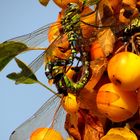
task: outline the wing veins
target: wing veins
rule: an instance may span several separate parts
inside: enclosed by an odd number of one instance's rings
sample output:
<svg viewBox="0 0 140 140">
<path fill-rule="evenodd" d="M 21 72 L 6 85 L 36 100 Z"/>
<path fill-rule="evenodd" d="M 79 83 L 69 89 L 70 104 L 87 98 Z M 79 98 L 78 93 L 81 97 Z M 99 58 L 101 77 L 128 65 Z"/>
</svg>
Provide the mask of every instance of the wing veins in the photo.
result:
<svg viewBox="0 0 140 140">
<path fill-rule="evenodd" d="M 15 130 L 11 135 L 9 140 L 27 140 L 29 139 L 32 132 L 36 129 L 42 127 L 48 127 L 50 125 L 50 121 L 51 122 L 55 111 L 60 103 L 60 98 L 59 98 L 55 95 L 53 95 L 50 99 L 45 102 L 37 112 L 22 124 L 17 128 Z M 51 111 L 51 115 L 50 117 L 50 113 Z"/>
</svg>

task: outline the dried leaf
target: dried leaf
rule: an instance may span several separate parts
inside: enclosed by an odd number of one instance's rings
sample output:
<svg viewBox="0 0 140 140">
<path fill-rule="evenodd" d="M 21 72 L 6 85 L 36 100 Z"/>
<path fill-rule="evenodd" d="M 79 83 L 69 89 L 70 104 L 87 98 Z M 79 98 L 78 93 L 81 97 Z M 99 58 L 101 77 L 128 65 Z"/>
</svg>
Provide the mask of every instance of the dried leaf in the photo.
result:
<svg viewBox="0 0 140 140">
<path fill-rule="evenodd" d="M 96 99 L 97 91 L 94 90 L 94 88 L 100 80 L 106 68 L 107 64 L 106 59 L 98 59 L 94 61 L 91 61 L 90 64 L 90 68 L 91 76 L 89 80 L 86 85 L 85 85 L 83 89 L 80 90 L 80 95 L 79 93 L 78 99 L 80 102 L 80 106 L 81 108 L 90 110 L 93 114 L 100 115 L 100 114 L 97 108 L 96 103 Z"/>
<path fill-rule="evenodd" d="M 113 17 L 113 13 L 114 14 L 110 3 L 109 0 L 101 0 L 98 5 L 98 12 L 97 10 L 98 14 L 98 18 L 96 18 L 100 20 L 96 22 L 98 23 L 97 24 L 101 25 L 102 26 L 109 26 L 114 24 L 115 23 L 114 19 L 116 18 Z"/>
<path fill-rule="evenodd" d="M 28 47 L 24 44 L 20 42 L 8 41 L 5 42 L 0 44 L 0 72 L 14 57 L 27 49 Z"/>
<path fill-rule="evenodd" d="M 94 116 L 90 114 L 90 113 L 86 111 L 82 111 L 82 116 L 84 116 L 85 120 L 85 127 L 83 139 L 86 140 L 100 140 L 100 139 L 104 134 L 103 126 L 101 122 L 98 118 L 97 116 Z"/>
<path fill-rule="evenodd" d="M 69 134 L 70 135 L 75 139 L 73 140 L 99 140 L 104 134 L 103 125 L 102 123 L 97 116 L 91 115 L 88 110 L 84 109 L 82 109 L 80 108 L 78 112 L 79 113 L 71 114 L 67 114 L 66 118 L 65 127 L 65 128 Z"/>
<path fill-rule="evenodd" d="M 96 85 L 100 79 L 107 66 L 107 62 L 106 59 L 102 58 L 104 59 L 98 59 L 94 61 L 91 61 L 90 64 L 91 76 L 88 82 L 85 86 L 84 88 L 85 88 L 92 91 L 92 90 Z"/>
<path fill-rule="evenodd" d="M 82 33 L 83 37 L 88 39 L 93 37 L 93 39 L 96 34 L 96 28 L 92 27 L 94 26 L 88 26 L 91 25 L 95 25 L 96 21 L 96 14 L 97 13 L 93 12 L 93 9 L 87 8 L 86 8 L 82 11 L 81 15 L 81 19 L 80 17 L 81 22 L 80 27 L 81 25 Z"/>
<path fill-rule="evenodd" d="M 120 10 L 122 6 L 122 0 L 109 0 L 111 6 L 115 14 L 116 12 L 116 14 L 119 13 Z"/>
<path fill-rule="evenodd" d="M 44 5 L 42 6 L 47 6 L 50 0 L 39 0 L 40 4 Z"/>
<path fill-rule="evenodd" d="M 65 124 L 65 128 L 69 134 L 71 136 L 76 140 L 81 140 L 81 138 L 78 128 L 78 113 L 70 114 L 67 113 L 66 118 Z"/>
<path fill-rule="evenodd" d="M 125 26 L 126 25 L 119 20 L 120 16 L 119 18 L 120 14 L 120 10 L 122 9 L 122 0 L 101 0 L 100 4 L 99 2 L 98 14 L 99 12 L 97 19 L 98 19 L 97 24 L 104 27 L 109 27 L 114 31 L 112 32 L 117 32 L 121 30 L 125 27 Z"/>
<path fill-rule="evenodd" d="M 137 97 L 138 105 L 139 117 L 140 115 L 140 89 L 138 89 L 137 92 Z"/>
<path fill-rule="evenodd" d="M 129 6 L 134 8 L 135 7 L 136 7 L 137 0 L 122 0 L 122 3 L 126 5 L 130 5 Z"/>
<path fill-rule="evenodd" d="M 56 57 L 61 59 L 65 59 L 69 58 L 69 57 L 71 53 L 71 51 L 72 50 L 68 49 L 68 43 L 64 41 L 67 41 L 66 38 L 67 40 L 66 36 L 61 36 L 61 38 L 55 40 L 54 43 L 51 44 L 47 49 L 47 51 L 45 55 L 45 62 L 52 61 L 53 61 L 57 58 Z M 55 44 L 57 47 L 54 47 Z M 63 43 L 64 42 L 66 43 Z M 51 46 L 52 45 L 54 46 Z"/>
<path fill-rule="evenodd" d="M 106 29 L 105 29 L 98 33 L 98 39 L 101 46 L 105 54 L 105 56 L 107 56 L 111 53 L 113 52 L 114 45 L 115 41 L 115 37 L 113 33 L 110 28 Z"/>
<path fill-rule="evenodd" d="M 38 81 L 36 77 L 32 71 L 31 71 L 29 67 L 20 60 L 16 58 L 15 59 L 15 60 L 18 65 L 22 70 L 20 73 L 16 73 L 14 72 L 6 76 L 10 79 L 13 80 L 14 80 L 16 84 L 22 84 L 20 83 L 25 84 L 31 84 L 38 83 Z"/>
<path fill-rule="evenodd" d="M 119 21 L 126 25 L 130 24 L 131 20 L 135 18 L 139 17 L 139 12 L 137 8 L 131 8 L 130 6 L 126 5 L 125 7 L 124 5 L 120 11 L 119 17 Z"/>
</svg>

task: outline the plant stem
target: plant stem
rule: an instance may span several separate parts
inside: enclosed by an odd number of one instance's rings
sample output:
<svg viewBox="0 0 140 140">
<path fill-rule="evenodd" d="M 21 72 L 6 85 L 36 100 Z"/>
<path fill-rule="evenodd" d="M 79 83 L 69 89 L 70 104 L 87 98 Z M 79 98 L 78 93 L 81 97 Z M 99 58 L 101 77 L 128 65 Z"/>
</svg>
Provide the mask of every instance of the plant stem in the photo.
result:
<svg viewBox="0 0 140 140">
<path fill-rule="evenodd" d="M 47 48 L 38 48 L 32 47 L 31 49 L 31 47 L 26 50 L 47 50 Z"/>
<path fill-rule="evenodd" d="M 38 81 L 38 85 L 39 84 L 54 94 L 59 97 L 62 97 L 60 95 L 51 89 L 40 81 Z"/>
</svg>

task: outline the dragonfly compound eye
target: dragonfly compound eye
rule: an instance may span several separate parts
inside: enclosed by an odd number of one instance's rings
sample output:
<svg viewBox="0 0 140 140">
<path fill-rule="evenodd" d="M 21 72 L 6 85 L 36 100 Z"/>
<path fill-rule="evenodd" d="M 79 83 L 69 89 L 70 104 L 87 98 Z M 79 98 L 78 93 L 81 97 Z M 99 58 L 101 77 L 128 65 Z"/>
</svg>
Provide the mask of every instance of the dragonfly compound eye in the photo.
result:
<svg viewBox="0 0 140 140">
<path fill-rule="evenodd" d="M 50 72 L 45 72 L 46 77 L 50 80 L 51 79 L 53 78 Z"/>
</svg>

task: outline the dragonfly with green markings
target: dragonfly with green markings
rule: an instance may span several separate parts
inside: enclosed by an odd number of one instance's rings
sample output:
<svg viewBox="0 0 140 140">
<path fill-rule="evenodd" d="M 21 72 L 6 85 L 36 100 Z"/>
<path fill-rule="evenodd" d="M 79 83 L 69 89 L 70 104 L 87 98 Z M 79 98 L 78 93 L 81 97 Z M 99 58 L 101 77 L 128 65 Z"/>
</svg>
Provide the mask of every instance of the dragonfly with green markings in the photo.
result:
<svg viewBox="0 0 140 140">
<path fill-rule="evenodd" d="M 0 49 L 4 52 L 0 56 L 0 62 L 2 62 L 1 67 L 0 65 L 1 70 L 7 65 L 9 61 L 16 57 L 19 54 L 31 50 L 43 50 L 44 52 L 39 55 L 36 59 L 32 61 L 32 63 L 27 66 L 21 61 L 17 58 L 15 59 L 18 65 L 22 70 L 20 73 L 12 73 L 8 75 L 8 78 L 14 80 L 17 84 L 21 83 L 25 84 L 29 84 L 38 83 L 46 88 L 55 94 L 52 98 L 45 103 L 32 117 L 16 129 L 10 136 L 10 140 L 28 140 L 32 132 L 37 128 L 42 127 L 49 126 L 52 120 L 54 119 L 52 127 L 55 128 L 58 126 L 57 121 L 58 117 L 56 115 L 50 119 L 47 116 L 47 114 L 53 114 L 57 109 L 55 108 L 61 104 L 61 100 L 63 96 L 67 96 L 68 92 L 72 92 L 74 94 L 78 93 L 79 90 L 82 89 L 87 82 L 90 74 L 89 69 L 89 51 L 86 46 L 95 39 L 98 32 L 104 28 L 108 28 L 112 27 L 112 23 L 106 25 L 98 24 L 100 19 L 97 18 L 99 12 L 97 8 L 92 12 L 83 16 L 82 11 L 86 8 L 85 4 L 81 9 L 77 4 L 70 3 L 67 8 L 61 21 L 62 29 L 60 33 L 50 45 L 46 48 L 38 48 L 37 46 L 41 44 L 42 42 L 46 41 L 48 34 L 49 25 L 44 26 L 37 30 L 31 33 L 18 37 L 9 40 L 0 45 Z M 45 85 L 36 78 L 35 73 L 43 64 L 45 62 L 45 74 L 49 80 L 53 80 L 56 87 L 58 91 L 57 93 L 52 90 Z M 83 37 L 80 24 L 84 24 L 90 26 L 95 29 L 93 35 L 89 39 Z M 76 71 L 82 68 L 82 71 L 80 77 L 76 82 L 70 79 L 66 74 L 71 67 Z M 97 21 L 93 24 L 86 23 L 86 22 L 81 20 L 81 16 L 85 17 L 92 14 L 95 16 L 96 14 Z M 58 46 L 59 43 L 64 37 L 66 34 L 69 44 L 66 48 L 61 48 L 61 46 Z M 58 116 L 65 116 L 65 110 L 57 112 Z M 65 54 L 66 51 L 69 51 L 68 55 L 61 56 L 60 54 Z M 98 7 L 99 2 L 95 3 L 95 7 Z M 60 52 L 53 53 L 57 51 Z M 62 113 L 64 115 L 59 115 Z M 59 105 L 56 105 L 57 102 Z M 49 110 L 55 111 L 53 112 Z M 63 123 L 64 125 L 64 118 Z"/>
<path fill-rule="evenodd" d="M 62 89 L 62 91 L 67 88 L 69 92 L 75 92 L 82 88 L 86 83 L 88 79 L 89 75 L 89 65 L 88 58 L 89 52 L 87 48 L 94 39 L 96 39 L 97 34 L 103 27 L 106 28 L 110 27 L 114 23 L 110 23 L 110 25 L 106 24 L 102 25 L 103 24 L 99 24 L 98 14 L 99 12 L 97 7 L 96 9 L 91 12 L 86 14 L 82 13 L 87 7 L 84 5 L 80 8 L 81 7 L 76 4 L 69 4 L 69 5 L 63 16 L 62 20 L 57 24 L 61 24 L 62 28 L 60 32 L 58 33 L 60 33 L 50 45 L 46 48 L 38 48 L 37 46 L 41 43 L 47 40 L 49 25 L 47 25 L 29 34 L 18 37 L 7 41 L 7 42 L 3 43 L 1 48 L 6 52 L 2 53 L 6 55 L 6 57 L 2 55 L 1 54 L 0 62 L 2 63 L 1 68 L 1 70 L 6 66 L 8 62 L 18 54 L 31 50 L 44 50 L 44 52 L 36 59 L 29 65 L 29 67 L 33 72 L 34 73 L 38 70 L 43 63 L 45 63 L 45 73 L 48 79 L 52 79 L 56 81 L 55 79 L 60 82 L 54 83 L 57 86 L 59 93 Z M 76 60 L 77 62 L 78 60 L 78 64 L 82 63 L 83 70 L 82 75 L 78 81 L 76 82 L 71 81 L 66 75 L 66 67 L 68 66 L 72 66 Z M 94 28 L 92 36 L 86 39 L 83 35 L 81 24 L 85 26 L 86 25 L 92 27 L 90 28 Z M 64 35 L 66 35 L 68 39 L 69 44 L 70 45 L 65 48 L 60 47 L 62 46 L 58 46 L 59 42 L 64 38 Z M 89 16 L 90 14 L 91 18 L 96 19 L 95 23 L 93 24 L 88 23 L 81 19 L 83 17 L 87 18 L 85 17 Z M 15 80 L 17 82 L 15 83 L 24 83 L 24 80 L 19 80 L 17 77 L 14 79 L 12 75 L 11 79 Z M 96 2 L 95 6 L 98 7 L 98 3 L 99 4 L 104 1 L 98 2 L 100 1 Z M 29 77 L 32 73 L 28 73 L 25 77 Z M 22 72 L 21 76 L 25 74 L 26 73 Z M 15 46 L 14 50 L 13 46 Z M 21 45 L 21 49 L 19 48 Z M 11 77 L 11 75 L 7 77 Z M 5 47 L 8 46 L 10 47 Z"/>
<path fill-rule="evenodd" d="M 56 79 L 57 76 L 58 81 L 59 81 L 57 85 L 58 89 L 62 90 L 62 86 L 67 87 L 69 91 L 75 91 L 83 87 L 87 80 L 89 74 L 88 71 L 88 55 L 86 51 L 84 51 L 85 48 L 80 46 L 84 46 L 88 42 L 84 42 L 83 39 L 80 27 L 80 20 L 81 8 L 76 4 L 70 4 L 68 9 L 65 12 L 64 18 L 63 18 L 61 22 L 63 31 L 60 34 L 47 48 L 39 48 L 34 46 L 38 46 L 41 43 L 47 40 L 48 30 L 50 26 L 47 25 L 29 34 L 18 37 L 7 41 L 2 44 L 6 55 L 8 55 L 6 57 L 2 56 L 1 61 L 2 62 L 4 62 L 1 69 L 1 71 L 4 66 L 6 66 L 8 62 L 18 54 L 31 50 L 43 50 L 45 51 L 29 65 L 29 67 L 33 72 L 34 73 L 38 70 L 43 63 L 45 63 L 45 73 L 48 79 Z M 75 83 L 72 81 L 65 75 L 66 71 L 66 66 L 71 66 L 74 64 L 74 60 L 76 60 L 80 62 L 85 66 L 83 74 L 84 76 L 81 77 L 77 83 Z M 65 34 L 66 34 L 68 38 L 69 46 L 66 48 L 61 48 L 61 46 L 57 46 L 62 38 L 63 38 Z M 16 83 L 23 83 L 27 80 L 23 81 L 16 77 L 15 79 L 14 79 L 12 74 L 12 78 L 11 78 L 11 74 L 7 76 L 10 78 L 16 81 Z M 21 76 L 25 74 L 27 78 L 28 77 L 33 73 L 30 73 L 26 74 L 22 71 L 20 75 Z M 69 53 L 63 53 L 67 51 L 71 52 Z M 80 53 L 80 56 L 76 55 Z"/>
</svg>

